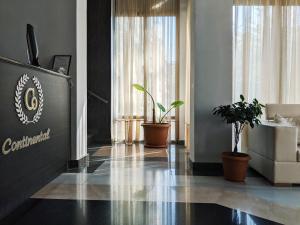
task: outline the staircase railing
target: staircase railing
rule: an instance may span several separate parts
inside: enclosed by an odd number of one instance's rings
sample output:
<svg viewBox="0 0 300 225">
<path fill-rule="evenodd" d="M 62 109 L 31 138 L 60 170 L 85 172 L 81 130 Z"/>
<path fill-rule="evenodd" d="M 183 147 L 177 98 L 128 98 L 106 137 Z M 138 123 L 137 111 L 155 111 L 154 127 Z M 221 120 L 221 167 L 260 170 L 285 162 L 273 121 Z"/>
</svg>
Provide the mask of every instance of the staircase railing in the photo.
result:
<svg viewBox="0 0 300 225">
<path fill-rule="evenodd" d="M 102 97 L 90 90 L 88 90 L 87 93 L 91 96 L 102 102 L 106 104 L 110 103 L 109 102 L 108 100 Z"/>
</svg>

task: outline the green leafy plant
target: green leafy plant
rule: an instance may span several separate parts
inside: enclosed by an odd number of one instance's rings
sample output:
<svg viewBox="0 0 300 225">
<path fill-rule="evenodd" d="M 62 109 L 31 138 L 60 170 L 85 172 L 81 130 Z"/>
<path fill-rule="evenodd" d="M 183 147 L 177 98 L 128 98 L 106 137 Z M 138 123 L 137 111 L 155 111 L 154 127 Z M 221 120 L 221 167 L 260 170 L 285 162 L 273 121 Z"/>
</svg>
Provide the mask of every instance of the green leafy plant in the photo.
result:
<svg viewBox="0 0 300 225">
<path fill-rule="evenodd" d="M 172 103 L 171 104 L 169 108 L 167 109 L 160 103 L 155 103 L 155 101 L 153 97 L 149 92 L 147 89 L 146 89 L 141 85 L 137 84 L 133 84 L 133 87 L 137 90 L 141 92 L 145 93 L 150 96 L 152 103 L 152 113 L 153 111 L 152 118 L 152 122 L 155 123 L 156 123 L 156 106 L 159 108 L 160 112 L 159 119 L 159 123 L 163 123 L 164 120 L 168 113 L 170 113 L 171 110 L 179 107 L 183 105 L 184 103 L 183 101 L 179 100 L 177 100 Z"/>
<path fill-rule="evenodd" d="M 260 104 L 257 99 L 255 99 L 250 103 L 246 102 L 244 96 L 240 94 L 240 101 L 232 104 L 230 105 L 222 105 L 217 107 L 213 109 L 213 115 L 219 116 L 223 118 L 223 120 L 227 122 L 227 124 L 234 124 L 235 140 L 234 153 L 238 153 L 238 146 L 240 135 L 243 131 L 245 127 L 249 125 L 252 129 L 253 128 L 257 125 L 261 124 L 261 123 L 260 119 L 263 113 L 261 108 L 264 108 L 264 105 Z"/>
</svg>

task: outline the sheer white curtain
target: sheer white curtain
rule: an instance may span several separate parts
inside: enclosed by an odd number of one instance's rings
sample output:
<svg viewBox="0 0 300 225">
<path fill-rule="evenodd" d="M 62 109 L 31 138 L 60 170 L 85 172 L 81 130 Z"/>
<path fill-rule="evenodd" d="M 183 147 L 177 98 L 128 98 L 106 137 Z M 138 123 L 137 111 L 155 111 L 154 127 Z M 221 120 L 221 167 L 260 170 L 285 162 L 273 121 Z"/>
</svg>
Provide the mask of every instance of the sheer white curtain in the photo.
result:
<svg viewBox="0 0 300 225">
<path fill-rule="evenodd" d="M 256 98 L 263 103 L 300 103 L 300 11 L 299 0 L 235 0 L 235 5 L 233 11 L 233 28 L 234 32 L 233 37 L 233 59 L 234 101 L 238 100 L 240 94 L 244 94 L 248 100 Z"/>
<path fill-rule="evenodd" d="M 190 90 L 190 86 L 191 66 L 191 33 L 192 13 L 192 0 L 186 0 L 187 7 L 186 26 L 186 44 L 185 48 L 186 54 L 186 61 L 184 62 L 186 65 L 186 70 L 185 77 L 186 81 L 185 104 L 185 130 L 186 128 L 185 135 L 185 146 L 188 150 L 190 146 L 190 97 L 191 95 Z"/>
<path fill-rule="evenodd" d="M 155 0 L 114 0 L 114 7 L 113 32 L 113 94 L 113 114 L 112 137 L 114 141 L 121 141 L 128 140 L 129 142 L 142 140 L 143 135 L 140 125 L 144 120 L 150 120 L 152 104 L 150 99 L 132 88 L 132 84 L 137 83 L 146 87 L 153 95 L 157 102 L 161 103 L 166 106 L 176 99 L 177 53 L 177 24 L 178 0 L 161 1 Z M 175 123 L 174 118 L 175 114 L 174 110 L 168 119 L 172 120 L 172 139 L 175 139 Z"/>
</svg>

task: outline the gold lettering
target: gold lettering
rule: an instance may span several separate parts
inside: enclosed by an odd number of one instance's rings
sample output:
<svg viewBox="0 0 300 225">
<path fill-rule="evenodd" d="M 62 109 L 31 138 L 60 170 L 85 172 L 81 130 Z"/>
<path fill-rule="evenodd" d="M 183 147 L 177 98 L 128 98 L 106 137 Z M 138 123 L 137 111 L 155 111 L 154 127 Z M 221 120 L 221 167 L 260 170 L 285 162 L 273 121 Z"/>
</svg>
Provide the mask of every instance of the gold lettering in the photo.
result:
<svg viewBox="0 0 300 225">
<path fill-rule="evenodd" d="M 37 143 L 37 137 L 36 136 L 32 138 L 32 143 L 35 144 Z"/>
<path fill-rule="evenodd" d="M 18 140 L 20 141 L 17 141 L 17 149 L 15 150 L 18 150 L 22 149 L 22 140 Z"/>
<path fill-rule="evenodd" d="M 15 151 L 17 147 L 16 144 L 18 143 L 14 142 L 11 144 L 11 150 L 14 151 Z"/>
<path fill-rule="evenodd" d="M 46 132 L 41 131 L 40 134 L 31 137 L 25 136 L 20 140 L 14 141 L 10 138 L 7 138 L 3 144 L 2 147 L 2 153 L 5 155 L 9 154 L 9 153 L 29 147 L 29 146 L 37 144 L 37 143 L 46 141 L 50 139 L 51 138 L 50 135 L 51 130 L 49 129 L 48 128 Z"/>
<path fill-rule="evenodd" d="M 10 138 L 6 139 L 7 140 L 3 143 L 2 148 L 2 153 L 5 155 L 9 154 L 11 150 L 11 144 L 12 140 Z M 5 147 L 8 145 L 9 148 Z"/>
<path fill-rule="evenodd" d="M 25 93 L 25 104 L 26 108 L 30 111 L 33 111 L 37 109 L 38 105 L 38 101 L 35 95 L 35 89 L 33 88 L 28 88 Z M 31 99 L 29 103 L 29 97 L 31 93 Z"/>
</svg>

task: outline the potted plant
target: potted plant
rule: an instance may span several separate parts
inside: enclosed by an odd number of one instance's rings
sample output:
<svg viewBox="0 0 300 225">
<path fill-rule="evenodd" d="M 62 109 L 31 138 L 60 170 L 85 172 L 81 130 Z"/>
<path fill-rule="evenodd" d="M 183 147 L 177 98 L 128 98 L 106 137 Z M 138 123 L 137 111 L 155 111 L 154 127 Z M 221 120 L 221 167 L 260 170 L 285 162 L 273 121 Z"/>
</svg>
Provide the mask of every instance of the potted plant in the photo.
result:
<svg viewBox="0 0 300 225">
<path fill-rule="evenodd" d="M 160 103 L 156 103 L 152 95 L 141 85 L 137 84 L 133 84 L 133 87 L 137 90 L 142 92 L 145 93 L 150 96 L 152 103 L 152 122 L 146 122 L 142 124 L 144 131 L 144 143 L 145 147 L 158 148 L 166 148 L 168 144 L 168 137 L 170 124 L 164 121 L 167 115 L 171 110 L 179 107 L 183 105 L 184 103 L 183 101 L 179 100 L 175 101 L 170 105 L 169 109 L 167 109 Z M 156 113 L 156 106 L 158 107 L 160 111 L 158 120 L 157 122 Z"/>
<path fill-rule="evenodd" d="M 222 155 L 223 167 L 224 175 L 225 179 L 232 181 L 240 182 L 244 181 L 247 173 L 248 165 L 249 160 L 251 159 L 249 155 L 238 151 L 238 145 L 240 137 L 245 127 L 249 125 L 252 129 L 257 125 L 261 124 L 260 118 L 263 113 L 262 112 L 263 105 L 259 103 L 257 99 L 255 99 L 250 103 L 246 102 L 244 96 L 240 94 L 240 101 L 229 105 L 224 105 L 217 107 L 213 109 L 213 115 L 222 117 L 224 121 L 228 124 L 233 124 L 235 137 L 234 138 L 234 148 L 233 152 L 223 152 Z"/>
</svg>

